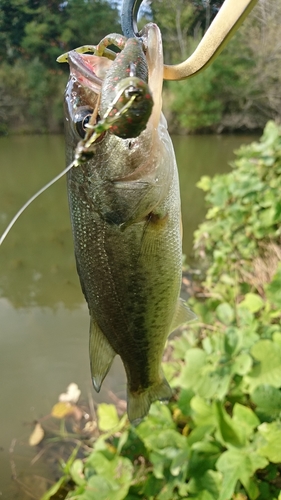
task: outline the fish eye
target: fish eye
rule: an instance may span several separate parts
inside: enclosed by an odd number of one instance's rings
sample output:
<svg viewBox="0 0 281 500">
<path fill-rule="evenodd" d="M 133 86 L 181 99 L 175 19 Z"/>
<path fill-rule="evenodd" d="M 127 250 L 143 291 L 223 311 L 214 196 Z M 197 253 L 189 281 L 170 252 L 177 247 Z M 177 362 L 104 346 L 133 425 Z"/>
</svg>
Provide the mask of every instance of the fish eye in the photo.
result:
<svg viewBox="0 0 281 500">
<path fill-rule="evenodd" d="M 81 138 L 84 138 L 87 130 L 87 125 L 89 122 L 91 118 L 93 111 L 93 109 L 85 106 L 84 108 L 84 106 L 76 110 L 73 121 L 74 121 L 75 130 L 76 130 Z"/>
</svg>

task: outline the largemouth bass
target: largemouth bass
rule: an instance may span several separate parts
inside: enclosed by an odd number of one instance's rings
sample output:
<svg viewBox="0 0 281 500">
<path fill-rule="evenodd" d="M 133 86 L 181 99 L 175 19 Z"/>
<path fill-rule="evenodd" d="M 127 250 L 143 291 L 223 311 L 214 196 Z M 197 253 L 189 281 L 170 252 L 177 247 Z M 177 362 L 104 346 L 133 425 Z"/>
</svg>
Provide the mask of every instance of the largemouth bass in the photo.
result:
<svg viewBox="0 0 281 500">
<path fill-rule="evenodd" d="M 128 126 L 129 122 L 124 114 L 125 135 L 117 136 L 113 130 L 104 132 L 94 144 L 93 157 L 68 172 L 68 192 L 78 274 L 90 312 L 90 357 L 93 385 L 98 392 L 116 354 L 121 356 L 128 380 L 127 397 L 128 401 L 127 410 L 130 421 L 137 422 L 148 413 L 151 403 L 156 400 L 168 400 L 173 393 L 161 370 L 161 361 L 167 336 L 180 324 L 195 317 L 179 298 L 182 267 L 180 198 L 177 168 L 172 143 L 168 133 L 165 119 L 161 112 L 163 62 L 160 32 L 156 25 L 147 25 L 147 51 L 145 56 L 141 42 L 130 38 L 121 52 L 113 62 L 103 57 L 69 53 L 70 77 L 65 94 L 67 163 L 73 161 L 76 145 L 86 131 L 85 124 L 94 111 L 97 121 L 105 116 L 115 88 L 134 69 L 134 76 L 149 84 L 153 96 L 154 106 L 150 117 L 141 99 L 136 112 L 139 122 L 147 124 L 142 132 L 133 127 L 131 138 Z"/>
</svg>

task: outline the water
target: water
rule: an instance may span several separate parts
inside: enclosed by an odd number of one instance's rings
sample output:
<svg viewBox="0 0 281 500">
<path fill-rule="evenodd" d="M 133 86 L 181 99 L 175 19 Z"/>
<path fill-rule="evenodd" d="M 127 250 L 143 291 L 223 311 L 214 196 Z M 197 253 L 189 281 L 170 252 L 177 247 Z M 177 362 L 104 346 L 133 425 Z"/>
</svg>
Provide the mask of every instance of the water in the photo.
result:
<svg viewBox="0 0 281 500">
<path fill-rule="evenodd" d="M 0 249 L 0 371 L 1 377 L 0 406 L 0 497 L 6 500 L 26 498 L 22 490 L 18 493 L 12 480 L 10 459 L 15 461 L 18 478 L 26 474 L 38 473 L 37 469 L 29 465 L 35 451 L 27 447 L 28 437 L 31 431 L 30 423 L 39 417 L 46 415 L 70 382 L 77 382 L 85 398 L 91 389 L 88 355 L 88 313 L 76 274 L 67 202 L 65 179 L 62 179 L 34 202 L 19 219 Z M 0 139 L 0 235 L 15 213 L 29 197 L 64 168 L 64 139 L 59 136 L 16 136 Z M 255 138 L 242 136 L 198 136 L 194 137 L 173 137 L 180 174 L 184 233 L 183 250 L 189 261 L 192 248 L 192 234 L 205 215 L 204 194 L 194 186 L 202 175 L 212 175 L 230 170 L 228 163 L 234 158 L 233 151 L 242 143 L 250 143 Z M 102 392 L 94 397 L 96 401 L 109 401 L 108 390 L 112 390 L 121 398 L 125 393 L 125 380 L 122 365 L 117 359 L 104 382 Z M 8 453 L 13 438 L 17 439 L 14 454 Z"/>
</svg>

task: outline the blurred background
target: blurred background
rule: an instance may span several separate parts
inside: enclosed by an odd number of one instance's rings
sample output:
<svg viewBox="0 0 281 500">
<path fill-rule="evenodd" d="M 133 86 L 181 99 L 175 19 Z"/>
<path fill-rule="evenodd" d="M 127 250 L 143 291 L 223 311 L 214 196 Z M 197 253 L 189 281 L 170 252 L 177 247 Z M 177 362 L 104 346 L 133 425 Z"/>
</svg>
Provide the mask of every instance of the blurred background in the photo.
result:
<svg viewBox="0 0 281 500">
<path fill-rule="evenodd" d="M 61 99 L 68 73 L 67 64 L 57 64 L 56 59 L 60 54 L 84 44 L 95 44 L 109 32 L 120 32 L 120 1 L 92 0 L 0 0 L 0 135 L 12 131 L 38 133 L 51 132 L 61 132 L 63 128 L 63 114 Z M 168 82 L 164 88 L 164 108 L 172 133 L 185 133 L 261 130 L 268 120 L 280 118 L 281 112 L 280 86 L 281 82 L 281 51 L 279 31 L 281 23 L 281 5 L 279 0 L 260 0 L 257 5 L 220 56 L 207 70 L 186 82 Z M 165 59 L 168 64 L 179 62 L 191 54 L 218 11 L 223 2 L 215 0 L 154 0 L 144 2 L 141 9 L 139 27 L 152 20 L 158 24 L 162 31 Z"/>
</svg>

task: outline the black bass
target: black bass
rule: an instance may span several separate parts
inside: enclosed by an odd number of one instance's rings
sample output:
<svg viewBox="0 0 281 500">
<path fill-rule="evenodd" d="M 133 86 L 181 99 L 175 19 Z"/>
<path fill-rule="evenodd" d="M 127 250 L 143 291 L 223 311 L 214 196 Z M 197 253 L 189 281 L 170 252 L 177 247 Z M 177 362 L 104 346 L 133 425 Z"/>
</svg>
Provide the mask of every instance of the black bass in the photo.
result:
<svg viewBox="0 0 281 500">
<path fill-rule="evenodd" d="M 125 368 L 128 384 L 128 418 L 136 423 L 148 413 L 151 403 L 156 400 L 168 400 L 173 393 L 161 370 L 161 361 L 167 336 L 180 324 L 194 317 L 179 298 L 182 267 L 180 199 L 177 168 L 173 148 L 161 110 L 163 63 L 160 33 L 156 25 L 147 26 L 147 50 L 145 56 L 140 40 L 129 39 L 121 52 L 113 62 L 103 57 L 69 53 L 70 76 L 65 95 L 67 163 L 73 162 L 77 144 L 87 129 L 86 124 L 95 113 L 97 121 L 103 119 L 114 96 L 114 88 L 132 73 L 146 84 L 147 80 L 153 96 L 154 105 L 151 115 L 143 101 L 144 95 L 135 100 L 137 123 L 148 124 L 141 133 L 137 125 L 131 136 L 128 130 L 132 109 L 122 116 L 120 138 L 114 130 L 104 132 L 94 144 L 94 152 L 90 159 L 71 169 L 68 174 L 68 192 L 77 266 L 83 292 L 88 304 L 90 315 L 90 357 L 93 385 L 98 392 L 116 354 L 120 355 Z"/>
</svg>

